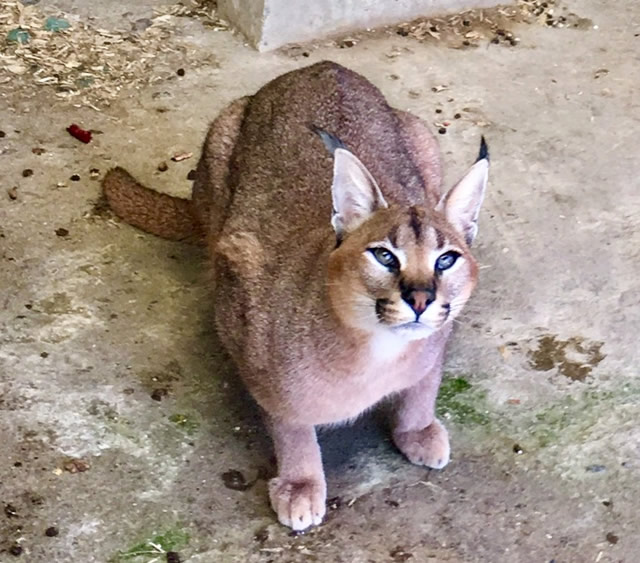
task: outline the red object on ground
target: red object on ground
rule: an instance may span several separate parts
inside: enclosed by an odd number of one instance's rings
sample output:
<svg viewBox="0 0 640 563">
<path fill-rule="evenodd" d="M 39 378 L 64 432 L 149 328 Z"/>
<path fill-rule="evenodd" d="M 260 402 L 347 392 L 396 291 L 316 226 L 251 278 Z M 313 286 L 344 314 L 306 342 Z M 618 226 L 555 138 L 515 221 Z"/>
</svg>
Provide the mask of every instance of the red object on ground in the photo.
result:
<svg viewBox="0 0 640 563">
<path fill-rule="evenodd" d="M 81 128 L 75 124 L 71 124 L 67 129 L 70 135 L 71 135 L 75 138 L 84 143 L 88 143 L 92 140 L 92 135 L 91 131 L 85 130 Z"/>
</svg>

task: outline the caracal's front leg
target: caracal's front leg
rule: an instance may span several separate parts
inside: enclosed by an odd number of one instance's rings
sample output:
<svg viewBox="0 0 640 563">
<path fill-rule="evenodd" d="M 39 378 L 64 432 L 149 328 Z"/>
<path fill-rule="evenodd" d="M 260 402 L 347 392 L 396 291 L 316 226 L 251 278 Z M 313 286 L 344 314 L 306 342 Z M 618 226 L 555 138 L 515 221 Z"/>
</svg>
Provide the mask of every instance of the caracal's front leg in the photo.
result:
<svg viewBox="0 0 640 563">
<path fill-rule="evenodd" d="M 403 391 L 398 398 L 396 408 L 393 430 L 393 441 L 399 449 L 412 463 L 438 469 L 442 468 L 449 462 L 450 452 L 448 433 L 442 424 L 435 416 L 435 403 L 441 378 L 441 365 L 439 361 L 429 373 L 415 385 Z"/>
<path fill-rule="evenodd" d="M 320 451 L 314 426 L 308 425 L 294 425 L 270 420 L 270 429 L 278 464 L 278 476 L 269 482 L 269 492 L 271 504 L 281 523 L 295 530 L 303 530 L 312 525 L 320 524 L 326 512 L 326 487 Z"/>
</svg>

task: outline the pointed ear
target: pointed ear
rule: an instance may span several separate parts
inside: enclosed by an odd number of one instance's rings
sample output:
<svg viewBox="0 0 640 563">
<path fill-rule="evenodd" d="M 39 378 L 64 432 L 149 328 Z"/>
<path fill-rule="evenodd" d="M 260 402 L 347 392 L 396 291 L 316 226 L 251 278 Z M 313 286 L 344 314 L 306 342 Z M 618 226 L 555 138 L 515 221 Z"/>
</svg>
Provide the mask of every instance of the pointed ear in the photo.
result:
<svg viewBox="0 0 640 563">
<path fill-rule="evenodd" d="M 483 201 L 488 179 L 489 161 L 488 149 L 483 137 L 478 159 L 465 175 L 441 200 L 437 208 L 445 213 L 447 219 L 464 237 L 467 244 L 471 245 L 477 233 L 477 221 L 481 205 Z"/>
<path fill-rule="evenodd" d="M 334 172 L 332 188 L 333 213 L 331 222 L 339 239 L 345 234 L 355 229 L 378 209 L 386 208 L 387 204 L 377 184 L 369 172 L 359 159 L 349 151 L 343 148 L 336 148 L 334 154 Z"/>
</svg>

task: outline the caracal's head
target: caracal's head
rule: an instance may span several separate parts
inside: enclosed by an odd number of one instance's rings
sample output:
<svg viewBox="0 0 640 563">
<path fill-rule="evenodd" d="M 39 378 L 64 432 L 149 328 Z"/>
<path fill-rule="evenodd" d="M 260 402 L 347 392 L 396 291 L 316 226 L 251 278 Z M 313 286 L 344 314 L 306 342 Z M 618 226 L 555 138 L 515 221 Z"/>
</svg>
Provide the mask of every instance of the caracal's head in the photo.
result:
<svg viewBox="0 0 640 563">
<path fill-rule="evenodd" d="M 331 302 L 336 314 L 345 325 L 372 333 L 390 331 L 408 340 L 424 339 L 458 316 L 476 284 L 478 268 L 469 248 L 477 232 L 477 220 L 487 183 L 489 163 L 487 149 L 483 138 L 479 158 L 462 179 L 443 197 L 435 208 L 419 205 L 404 207 L 388 205 L 374 178 L 356 156 L 344 148 L 334 150 L 333 209 L 332 223 L 339 242 L 330 257 L 328 279 Z"/>
</svg>

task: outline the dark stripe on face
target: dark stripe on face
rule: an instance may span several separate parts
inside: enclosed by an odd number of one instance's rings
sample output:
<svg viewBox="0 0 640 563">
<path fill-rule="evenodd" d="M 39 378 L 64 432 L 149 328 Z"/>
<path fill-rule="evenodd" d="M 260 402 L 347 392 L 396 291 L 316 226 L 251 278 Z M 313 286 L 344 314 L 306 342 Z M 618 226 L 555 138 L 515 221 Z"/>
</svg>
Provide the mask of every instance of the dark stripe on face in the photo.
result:
<svg viewBox="0 0 640 563">
<path fill-rule="evenodd" d="M 417 241 L 419 242 L 422 230 L 422 226 L 418 214 L 416 207 L 411 207 L 409 210 L 410 219 L 409 220 L 409 225 L 413 231 Z"/>
<path fill-rule="evenodd" d="M 397 237 L 398 227 L 397 225 L 393 227 L 392 228 L 388 234 L 388 239 L 394 247 L 397 247 Z"/>
<path fill-rule="evenodd" d="M 436 228 L 435 231 L 436 239 L 437 249 L 440 249 L 444 247 L 445 243 L 445 239 L 444 235 L 441 231 Z"/>
</svg>

